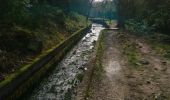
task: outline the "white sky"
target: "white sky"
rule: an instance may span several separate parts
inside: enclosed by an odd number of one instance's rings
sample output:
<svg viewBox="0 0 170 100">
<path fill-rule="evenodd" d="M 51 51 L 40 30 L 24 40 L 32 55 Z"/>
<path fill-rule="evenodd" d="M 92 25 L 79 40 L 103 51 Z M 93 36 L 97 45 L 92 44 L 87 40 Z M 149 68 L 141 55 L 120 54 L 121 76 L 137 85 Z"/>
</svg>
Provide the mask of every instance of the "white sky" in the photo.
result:
<svg viewBox="0 0 170 100">
<path fill-rule="evenodd" d="M 102 2 L 104 0 L 94 0 L 94 2 Z"/>
</svg>

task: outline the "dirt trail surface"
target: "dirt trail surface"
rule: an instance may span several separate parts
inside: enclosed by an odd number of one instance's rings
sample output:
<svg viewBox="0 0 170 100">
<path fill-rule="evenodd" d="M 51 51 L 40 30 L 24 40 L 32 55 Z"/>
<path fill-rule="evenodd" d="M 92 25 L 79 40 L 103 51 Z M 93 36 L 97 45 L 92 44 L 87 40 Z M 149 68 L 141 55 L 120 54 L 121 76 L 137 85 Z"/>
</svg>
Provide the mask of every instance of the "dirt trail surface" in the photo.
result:
<svg viewBox="0 0 170 100">
<path fill-rule="evenodd" d="M 91 79 L 90 87 L 88 91 L 84 92 L 84 98 L 81 94 L 81 96 L 77 96 L 77 100 L 170 100 L 170 60 L 160 55 L 159 56 L 147 41 L 146 43 L 146 39 L 142 39 L 126 33 L 120 36 L 120 33 L 116 32 L 118 31 L 106 31 L 103 35 L 104 38 L 103 41 L 104 46 L 103 55 L 101 58 L 102 69 L 103 71 L 98 74 L 94 75 L 90 78 L 86 78 L 90 76 L 88 72 L 84 79 L 83 84 L 89 84 L 89 79 Z M 90 67 L 94 67 L 94 72 L 92 73 L 97 73 L 95 72 L 96 66 L 94 61 L 93 63 L 89 64 Z M 125 50 L 128 48 L 133 48 L 128 51 Z M 83 85 L 81 85 L 80 89 L 84 89 Z M 125 55 L 124 52 L 129 52 Z M 130 63 L 133 62 L 133 64 Z"/>
<path fill-rule="evenodd" d="M 124 67 L 126 66 L 122 66 L 125 64 L 123 64 L 124 62 L 121 56 L 121 52 L 118 41 L 116 37 L 117 32 L 115 31 L 109 31 L 104 35 L 105 37 L 104 42 L 105 48 L 104 53 L 102 58 L 103 73 L 102 73 L 100 81 L 95 82 L 94 83 L 95 79 L 93 80 L 92 85 L 92 89 L 90 90 L 92 94 L 89 99 L 92 100 L 123 100 L 128 91 L 128 88 L 125 83 L 126 83 L 126 79 L 124 75 Z"/>
</svg>

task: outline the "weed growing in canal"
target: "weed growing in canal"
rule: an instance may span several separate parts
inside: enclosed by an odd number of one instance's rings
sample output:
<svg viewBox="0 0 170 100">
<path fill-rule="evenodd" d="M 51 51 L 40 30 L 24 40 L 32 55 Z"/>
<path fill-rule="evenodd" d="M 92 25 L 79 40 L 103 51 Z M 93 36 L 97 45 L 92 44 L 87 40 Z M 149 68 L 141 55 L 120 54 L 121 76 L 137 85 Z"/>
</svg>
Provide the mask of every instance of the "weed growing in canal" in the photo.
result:
<svg viewBox="0 0 170 100">
<path fill-rule="evenodd" d="M 81 73 L 77 75 L 77 79 L 81 82 L 82 82 L 84 75 L 85 74 Z"/>
</svg>

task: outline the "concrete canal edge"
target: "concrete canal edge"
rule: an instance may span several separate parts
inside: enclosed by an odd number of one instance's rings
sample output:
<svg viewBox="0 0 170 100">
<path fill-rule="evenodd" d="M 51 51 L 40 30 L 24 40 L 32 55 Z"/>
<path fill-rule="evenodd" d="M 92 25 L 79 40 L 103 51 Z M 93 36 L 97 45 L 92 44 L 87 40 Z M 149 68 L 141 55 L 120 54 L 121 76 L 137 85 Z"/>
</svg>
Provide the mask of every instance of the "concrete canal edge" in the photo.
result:
<svg viewBox="0 0 170 100">
<path fill-rule="evenodd" d="M 24 66 L 16 72 L 8 76 L 4 81 L 0 82 L 0 100 L 12 100 L 16 99 L 25 93 L 37 83 L 52 69 L 55 67 L 58 62 L 62 60 L 62 59 L 71 48 L 84 36 L 85 36 L 91 27 L 91 25 L 88 25 L 88 26 L 76 32 L 66 40 L 64 41 L 60 44 L 47 51 L 48 52 L 44 53 L 38 57 L 32 62 L 29 64 L 25 66 Z"/>
<path fill-rule="evenodd" d="M 77 93 L 76 98 L 76 100 L 88 100 L 88 99 L 92 94 L 91 88 L 93 81 L 95 73 L 96 75 L 95 71 L 99 68 L 96 69 L 96 67 L 101 67 L 101 59 L 103 52 L 104 49 L 102 41 L 103 41 L 103 37 L 104 33 L 107 29 L 103 29 L 100 33 L 98 39 L 96 43 L 96 46 L 95 46 L 93 55 L 90 60 L 88 64 L 86 66 L 88 70 L 85 73 L 82 81 L 78 86 L 76 89 Z"/>
<path fill-rule="evenodd" d="M 95 49 L 96 51 L 94 61 L 91 62 L 95 65 L 89 64 L 93 66 L 90 67 L 92 67 L 90 71 L 89 70 L 89 75 L 86 77 L 88 77 L 87 80 L 88 78 L 86 89 L 83 96 L 81 100 L 87 100 L 90 96 L 91 98 L 92 93 L 91 89 L 93 82 L 93 81 L 97 79 L 97 80 L 100 79 L 101 73 L 103 73 L 103 69 L 102 65 L 101 61 L 102 63 L 101 59 L 103 55 L 104 51 L 104 47 L 105 49 L 104 45 L 103 40 L 104 42 L 104 36 L 105 32 L 109 29 L 103 29 L 100 33 L 98 40 L 96 44 L 96 48 Z"/>
</svg>

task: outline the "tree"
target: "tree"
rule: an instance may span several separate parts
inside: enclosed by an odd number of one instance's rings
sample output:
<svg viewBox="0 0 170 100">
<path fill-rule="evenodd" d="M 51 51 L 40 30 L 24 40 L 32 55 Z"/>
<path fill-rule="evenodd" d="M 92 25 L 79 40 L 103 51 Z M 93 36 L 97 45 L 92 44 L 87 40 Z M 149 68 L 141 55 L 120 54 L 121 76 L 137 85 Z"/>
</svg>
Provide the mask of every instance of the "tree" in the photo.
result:
<svg viewBox="0 0 170 100">
<path fill-rule="evenodd" d="M 22 23 L 22 22 L 25 17 L 26 15 L 27 17 L 26 10 L 26 5 L 28 4 L 28 0 L 0 0 L 0 16 L 1 14 L 0 19 L 0 21 L 1 25 L 5 25 L 3 24 L 9 25 L 10 23 L 10 25 L 14 23 Z"/>
</svg>

